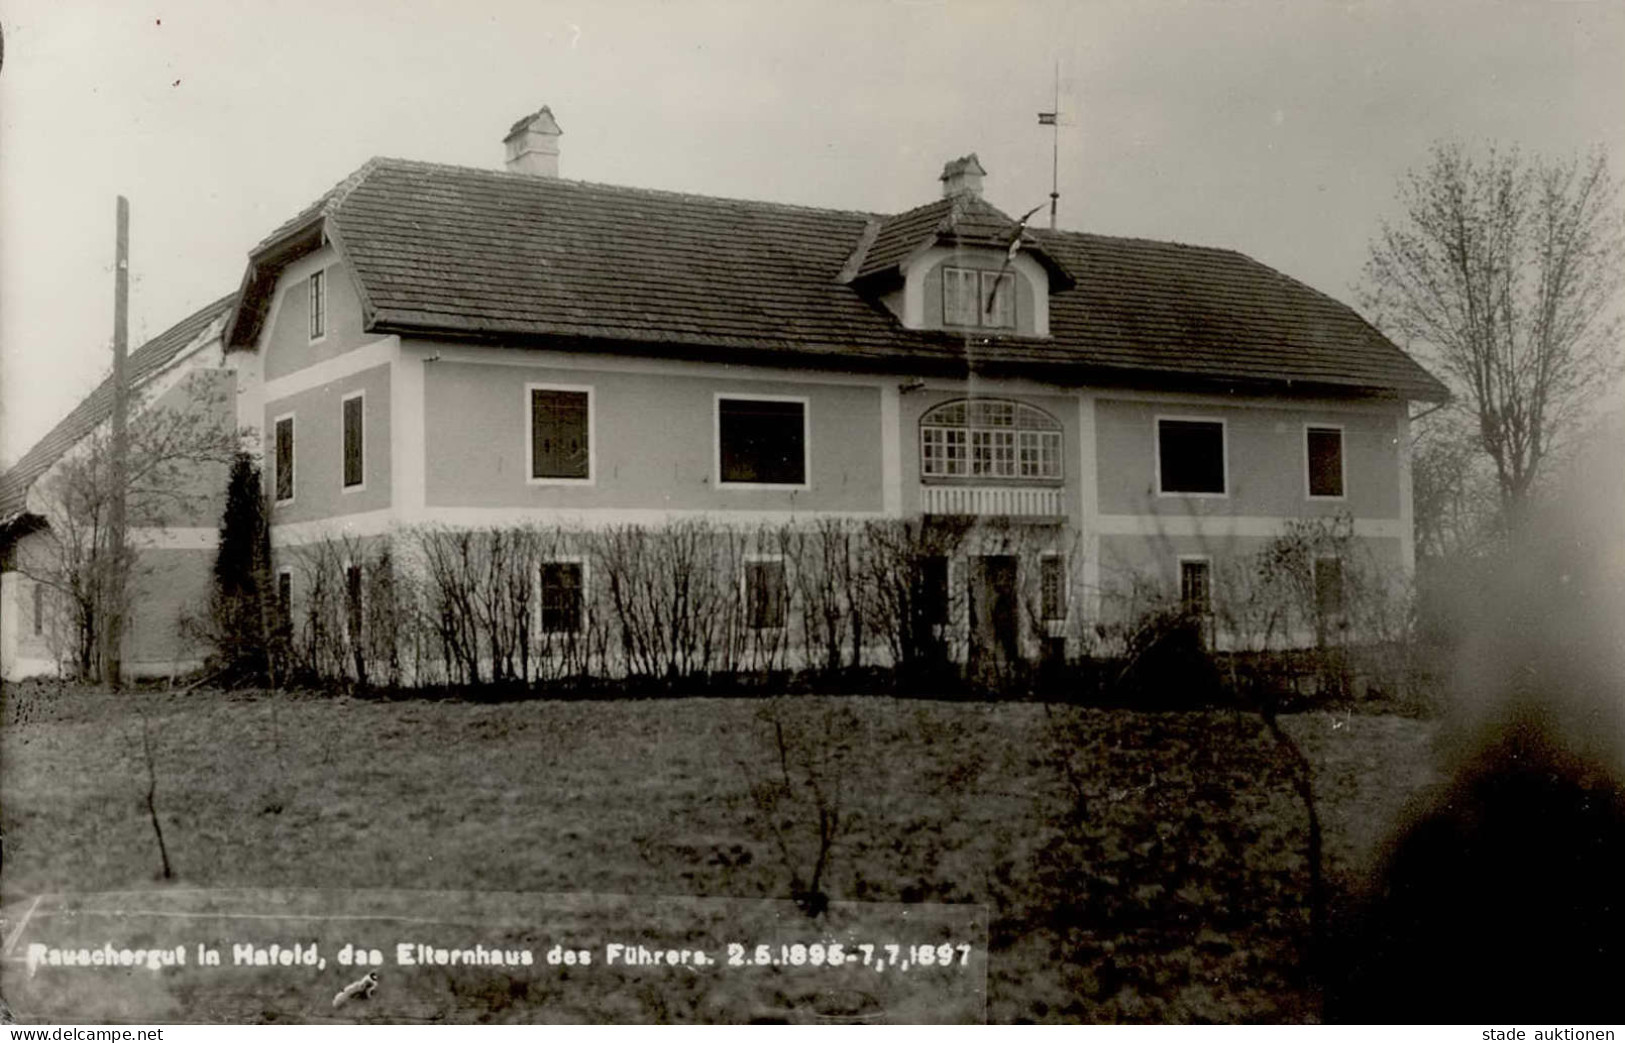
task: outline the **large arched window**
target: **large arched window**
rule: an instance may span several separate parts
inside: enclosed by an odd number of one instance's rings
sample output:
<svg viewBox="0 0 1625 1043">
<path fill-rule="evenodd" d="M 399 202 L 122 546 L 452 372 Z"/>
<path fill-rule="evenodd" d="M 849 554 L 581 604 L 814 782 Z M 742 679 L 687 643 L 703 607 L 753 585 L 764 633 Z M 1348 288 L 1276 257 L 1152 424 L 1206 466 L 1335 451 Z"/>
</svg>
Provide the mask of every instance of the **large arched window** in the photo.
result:
<svg viewBox="0 0 1625 1043">
<path fill-rule="evenodd" d="M 939 405 L 926 413 L 920 422 L 921 468 L 924 478 L 986 478 L 1056 480 L 1062 477 L 1062 424 L 1043 410 L 1022 403 L 995 399 L 961 399 Z"/>
</svg>

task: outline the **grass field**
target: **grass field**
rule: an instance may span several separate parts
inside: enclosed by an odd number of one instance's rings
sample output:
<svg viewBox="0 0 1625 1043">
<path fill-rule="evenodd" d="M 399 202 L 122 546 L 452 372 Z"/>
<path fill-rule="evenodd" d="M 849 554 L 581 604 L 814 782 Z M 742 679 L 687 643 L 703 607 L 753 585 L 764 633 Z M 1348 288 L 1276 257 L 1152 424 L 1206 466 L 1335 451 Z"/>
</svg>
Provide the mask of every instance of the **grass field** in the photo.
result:
<svg viewBox="0 0 1625 1043">
<path fill-rule="evenodd" d="M 964 983 L 989 1021 L 1302 1021 L 1317 1018 L 1320 999 L 1302 973 L 1306 920 L 1305 812 L 1291 786 L 1288 763 L 1257 717 L 1223 711 L 1177 714 L 862 698 L 475 703 L 195 692 L 124 695 L 25 685 L 7 691 L 0 768 L 4 908 L 10 920 L 37 893 L 242 888 L 620 896 L 637 904 L 675 895 L 672 931 L 737 915 L 703 903 L 731 897 L 784 921 L 793 878 L 808 879 L 818 855 L 819 809 L 838 824 L 821 889 L 838 903 L 825 920 L 861 917 L 862 904 L 895 920 L 909 907 L 980 926 L 987 942 L 985 982 Z M 1430 723 L 1400 718 L 1307 714 L 1282 721 L 1310 758 L 1326 831 L 1328 868 L 1339 891 L 1359 877 L 1405 802 L 1430 783 Z M 428 1020 L 733 1020 L 742 1008 L 648 986 L 629 995 L 604 976 L 597 990 L 480 994 L 417 1011 Z M 150 739 L 158 812 L 177 879 L 164 884 L 146 805 Z M 573 921 L 579 938 L 599 948 L 632 928 L 610 911 Z M 274 1005 L 228 1009 L 234 1017 L 302 1016 Z M 921 1008 L 893 1008 L 893 1017 L 919 1018 Z"/>
</svg>

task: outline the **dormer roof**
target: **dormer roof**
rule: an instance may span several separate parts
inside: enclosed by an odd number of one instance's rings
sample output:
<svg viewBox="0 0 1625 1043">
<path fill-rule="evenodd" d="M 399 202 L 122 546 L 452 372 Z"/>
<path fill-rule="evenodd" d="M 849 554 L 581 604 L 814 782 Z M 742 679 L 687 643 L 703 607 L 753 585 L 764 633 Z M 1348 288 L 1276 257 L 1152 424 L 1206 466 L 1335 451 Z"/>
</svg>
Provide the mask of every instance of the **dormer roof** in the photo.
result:
<svg viewBox="0 0 1625 1043">
<path fill-rule="evenodd" d="M 1038 239 L 1015 220 L 978 196 L 959 194 L 881 220 L 871 242 L 858 244 L 861 257 L 856 252 L 846 266 L 850 282 L 896 271 L 912 254 L 933 245 L 989 248 L 1006 251 L 1019 231 L 1023 251 L 1033 254 L 1050 273 L 1051 291 L 1067 289 L 1075 283 L 1070 273 L 1044 249 Z M 976 161 L 974 155 L 955 162 Z"/>
</svg>

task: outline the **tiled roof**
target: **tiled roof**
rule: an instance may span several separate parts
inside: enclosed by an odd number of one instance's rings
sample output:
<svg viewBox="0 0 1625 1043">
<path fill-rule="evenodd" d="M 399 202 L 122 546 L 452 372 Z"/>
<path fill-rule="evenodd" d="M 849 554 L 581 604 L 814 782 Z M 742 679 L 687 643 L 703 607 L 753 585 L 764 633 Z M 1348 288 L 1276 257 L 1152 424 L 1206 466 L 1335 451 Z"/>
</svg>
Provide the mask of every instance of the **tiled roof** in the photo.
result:
<svg viewBox="0 0 1625 1043">
<path fill-rule="evenodd" d="M 113 383 L 110 375 L 0 477 L 0 523 L 9 520 L 25 509 L 28 491 L 64 454 L 111 415 L 113 404 Z M 232 294 L 211 303 L 160 334 L 129 354 L 126 365 L 130 387 L 137 388 L 164 368 L 214 322 L 229 313 L 237 295 Z"/>
<path fill-rule="evenodd" d="M 370 330 L 408 335 L 470 337 L 519 344 L 551 339 L 590 342 L 653 354 L 710 351 L 782 363 L 791 355 L 827 365 L 1042 367 L 1052 379 L 1231 382 L 1441 399 L 1442 386 L 1347 307 L 1234 251 L 1073 233 L 1028 230 L 1034 249 L 1076 283 L 1051 295 L 1051 337 L 968 338 L 950 333 L 907 330 L 870 294 L 840 277 L 878 272 L 946 228 L 957 242 L 1005 243 L 1016 222 L 974 196 L 944 199 L 894 217 L 672 193 L 376 158 L 286 228 L 289 234 L 321 215 L 353 267 Z M 234 321 L 229 347 L 252 344 L 262 310 L 249 299 Z M 268 292 L 261 269 L 252 267 L 244 296 Z M 267 266 L 276 242 L 268 241 L 254 259 Z M 866 232 L 874 239 L 857 260 Z"/>
</svg>

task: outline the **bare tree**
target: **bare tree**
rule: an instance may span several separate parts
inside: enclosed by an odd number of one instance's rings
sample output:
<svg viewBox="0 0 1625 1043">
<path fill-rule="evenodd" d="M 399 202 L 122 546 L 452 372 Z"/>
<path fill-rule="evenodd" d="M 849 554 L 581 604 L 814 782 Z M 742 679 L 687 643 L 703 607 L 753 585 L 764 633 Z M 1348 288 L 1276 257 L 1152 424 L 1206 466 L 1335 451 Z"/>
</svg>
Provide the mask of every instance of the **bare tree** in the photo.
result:
<svg viewBox="0 0 1625 1043">
<path fill-rule="evenodd" d="M 1371 244 L 1360 301 L 1377 326 L 1433 363 L 1458 395 L 1455 407 L 1466 414 L 1468 437 L 1493 466 L 1502 522 L 1514 523 L 1535 491 L 1546 463 L 1598 395 L 1621 373 L 1619 290 L 1625 258 L 1618 190 L 1603 152 L 1552 160 L 1494 146 L 1475 155 L 1456 143 L 1436 143 L 1425 166 L 1406 175 L 1399 184 L 1400 219 L 1384 225 Z"/>
<path fill-rule="evenodd" d="M 63 658 L 85 679 L 99 679 L 104 666 L 101 636 L 108 617 L 126 608 L 136 555 L 131 539 L 116 540 L 112 523 L 116 485 L 113 475 L 110 431 L 99 428 L 75 447 L 41 483 L 40 496 L 47 525 L 42 538 L 18 553 L 18 571 L 52 590 L 68 626 Z M 126 514 L 131 527 L 159 528 L 178 516 L 189 515 L 225 488 L 226 470 L 239 446 L 237 430 L 225 417 L 231 415 L 223 384 L 209 373 L 195 373 L 182 384 L 187 408 L 153 407 L 132 410 L 128 441 Z"/>
</svg>

